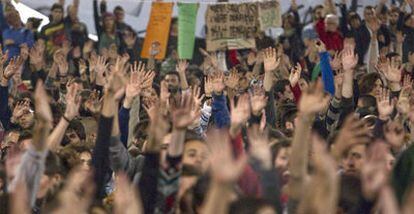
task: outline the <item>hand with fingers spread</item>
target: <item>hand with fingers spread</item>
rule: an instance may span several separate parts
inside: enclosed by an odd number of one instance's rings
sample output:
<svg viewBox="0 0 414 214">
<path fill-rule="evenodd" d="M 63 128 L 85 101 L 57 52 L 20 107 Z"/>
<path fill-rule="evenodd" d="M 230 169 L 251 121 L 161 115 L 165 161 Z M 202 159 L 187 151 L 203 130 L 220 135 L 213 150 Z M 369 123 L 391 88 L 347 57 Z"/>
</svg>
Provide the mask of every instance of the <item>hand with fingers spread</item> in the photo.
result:
<svg viewBox="0 0 414 214">
<path fill-rule="evenodd" d="M 94 70 L 96 74 L 96 84 L 101 86 L 105 85 L 106 81 L 106 76 L 108 65 L 107 60 L 105 57 L 99 56 L 97 59 L 94 69 Z"/>
<path fill-rule="evenodd" d="M 266 169 L 271 169 L 272 165 L 272 157 L 270 148 L 269 144 L 269 140 L 267 132 L 265 132 L 261 131 L 258 125 L 253 125 L 248 131 L 248 138 L 250 147 L 249 148 L 249 152 L 250 156 L 260 161 L 261 165 Z"/>
<path fill-rule="evenodd" d="M 351 115 L 346 118 L 344 124 L 340 130 L 338 135 L 336 138 L 332 151 L 333 154 L 337 160 L 341 159 L 344 152 L 352 146 L 358 144 L 365 144 L 370 142 L 371 140 L 370 136 L 371 132 L 371 128 L 367 125 L 365 121 L 361 120 L 355 115 Z"/>
<path fill-rule="evenodd" d="M 353 71 L 355 68 L 358 62 L 358 55 L 354 54 L 354 50 L 352 49 L 344 49 L 342 53 L 341 60 L 342 60 L 342 64 L 344 71 Z"/>
<path fill-rule="evenodd" d="M 318 81 L 318 82 L 314 84 L 309 86 L 307 90 L 303 92 L 300 100 L 298 106 L 299 112 L 306 115 L 310 115 L 318 113 L 325 109 L 329 103 L 330 97 L 325 95 L 321 81 Z"/>
<path fill-rule="evenodd" d="M 266 107 L 267 103 L 267 98 L 265 95 L 264 91 L 259 89 L 260 90 L 255 90 L 255 92 L 251 93 L 250 98 L 251 110 L 253 115 L 258 116 L 262 113 L 262 110 Z"/>
<path fill-rule="evenodd" d="M 102 107 L 102 99 L 99 99 L 99 92 L 96 90 L 94 90 L 90 95 L 86 101 L 85 102 L 85 108 L 93 114 L 95 114 L 99 113 Z"/>
<path fill-rule="evenodd" d="M 337 51 L 336 51 L 330 63 L 332 70 L 340 70 L 342 67 L 342 62 L 341 58 L 342 52 L 341 53 Z"/>
<path fill-rule="evenodd" d="M 71 83 L 67 88 L 67 93 L 65 98 L 66 100 L 66 107 L 64 115 L 65 119 L 66 118 L 70 121 L 74 119 L 75 117 L 79 115 L 79 110 L 81 103 L 81 98 L 79 93 L 80 87 L 77 83 Z"/>
<path fill-rule="evenodd" d="M 230 146 L 229 138 L 226 132 L 221 130 L 211 130 L 207 135 L 207 141 L 210 148 L 211 153 L 210 154 L 211 172 L 213 180 L 221 184 L 230 184 L 236 181 L 242 173 L 247 162 L 247 155 L 242 155 L 236 159 L 235 159 Z"/>
<path fill-rule="evenodd" d="M 276 49 L 270 47 L 264 50 L 264 66 L 265 72 L 268 72 L 273 71 L 277 69 L 281 63 L 281 59 L 277 57 Z"/>
<path fill-rule="evenodd" d="M 289 76 L 289 80 L 291 87 L 295 87 L 298 83 L 300 79 L 301 76 L 302 68 L 300 64 L 301 63 L 297 63 L 297 65 L 291 69 L 290 75 Z"/>
<path fill-rule="evenodd" d="M 26 100 L 27 101 L 21 101 L 17 102 L 15 106 L 12 114 L 11 121 L 12 123 L 16 123 L 19 118 L 23 116 L 23 115 L 29 111 L 30 107 L 30 101 Z"/>
<path fill-rule="evenodd" d="M 391 83 L 395 83 L 399 84 L 400 80 L 401 82 L 402 72 L 402 66 L 398 64 L 395 60 L 387 60 L 386 65 L 386 69 L 381 70 L 387 80 Z"/>
<path fill-rule="evenodd" d="M 134 67 L 135 70 L 138 71 L 138 76 L 141 86 L 141 88 L 145 89 L 150 88 L 152 87 L 154 78 L 155 76 L 155 72 L 151 70 L 146 70 L 146 66 L 145 63 L 141 63 L 141 62 L 137 65 L 139 66 Z M 135 66 L 135 64 L 133 65 Z"/>
<path fill-rule="evenodd" d="M 384 120 L 384 121 L 388 119 L 392 112 L 393 112 L 395 104 L 395 100 L 390 101 L 390 91 L 387 89 L 382 89 L 380 92 L 380 94 L 376 96 L 378 112 L 379 114 L 379 119 Z"/>
<path fill-rule="evenodd" d="M 193 123 L 200 115 L 200 107 L 195 107 L 194 99 L 193 94 L 189 93 L 183 93 L 181 99 L 181 103 L 174 105 L 174 103 L 171 107 L 172 119 L 173 127 L 176 129 L 181 130 L 185 129 Z"/>
<path fill-rule="evenodd" d="M 400 93 L 396 106 L 397 111 L 402 115 L 405 116 L 407 116 L 410 110 L 410 95 L 412 86 L 411 77 L 408 75 L 404 77 L 404 85 Z"/>
<path fill-rule="evenodd" d="M 230 111 L 231 117 L 231 122 L 230 133 L 233 137 L 237 135 L 241 129 L 246 123 L 250 117 L 251 112 L 249 100 L 249 96 L 248 94 L 244 94 L 240 96 L 238 100 L 237 105 L 235 105 L 235 101 L 231 99 L 230 101 L 230 105 L 231 113 Z"/>
<path fill-rule="evenodd" d="M 239 77 L 237 69 L 234 67 L 233 67 L 230 72 L 228 77 L 225 78 L 225 84 L 228 88 L 233 89 L 233 90 L 237 88 L 239 81 Z"/>
<path fill-rule="evenodd" d="M 205 94 L 207 97 L 211 97 L 213 92 L 213 85 L 211 76 L 206 76 L 208 77 L 204 77 L 204 90 Z"/>
<path fill-rule="evenodd" d="M 212 85 L 213 91 L 214 93 L 219 95 L 220 94 L 222 93 L 225 87 L 224 80 L 224 74 L 222 72 L 218 71 L 210 75 L 210 80 Z"/>
<path fill-rule="evenodd" d="M 180 74 L 184 74 L 185 76 L 185 73 L 188 67 L 189 63 L 188 64 L 187 60 L 178 60 L 176 67 L 176 71 Z"/>
<path fill-rule="evenodd" d="M 204 100 L 205 95 L 203 94 L 201 94 L 201 88 L 197 86 L 193 86 L 195 87 L 192 87 L 192 94 L 194 102 L 194 107 L 200 108 L 202 103 L 203 98 Z"/>
<path fill-rule="evenodd" d="M 43 68 L 44 62 L 44 53 L 40 47 L 38 46 L 40 45 L 35 45 L 30 51 L 29 55 L 30 57 L 30 64 L 34 66 L 36 70 L 41 70 Z"/>
<path fill-rule="evenodd" d="M 23 59 L 19 56 L 19 57 L 12 58 L 6 68 L 5 68 L 1 78 L 2 78 L 2 81 L 8 81 L 12 76 L 16 74 L 21 67 L 22 63 L 23 63 Z"/>
</svg>

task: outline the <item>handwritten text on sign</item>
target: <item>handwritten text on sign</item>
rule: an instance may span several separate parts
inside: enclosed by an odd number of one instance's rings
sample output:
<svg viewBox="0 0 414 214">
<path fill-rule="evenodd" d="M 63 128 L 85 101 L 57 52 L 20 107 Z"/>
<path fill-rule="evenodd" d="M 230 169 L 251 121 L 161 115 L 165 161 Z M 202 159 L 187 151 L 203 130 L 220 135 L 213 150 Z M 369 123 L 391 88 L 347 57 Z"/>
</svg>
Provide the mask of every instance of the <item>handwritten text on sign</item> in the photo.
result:
<svg viewBox="0 0 414 214">
<path fill-rule="evenodd" d="M 256 3 L 244 3 L 242 4 L 225 4 L 211 5 L 208 7 L 206 20 L 207 22 L 207 49 L 211 51 L 228 48 L 228 40 L 236 41 L 249 40 L 253 39 L 259 30 L 258 17 L 258 7 Z M 243 46 L 243 44 L 250 44 L 247 46 L 254 46 L 254 42 L 237 42 L 237 44 L 241 44 L 242 46 L 232 46 L 231 49 L 252 48 Z"/>
</svg>

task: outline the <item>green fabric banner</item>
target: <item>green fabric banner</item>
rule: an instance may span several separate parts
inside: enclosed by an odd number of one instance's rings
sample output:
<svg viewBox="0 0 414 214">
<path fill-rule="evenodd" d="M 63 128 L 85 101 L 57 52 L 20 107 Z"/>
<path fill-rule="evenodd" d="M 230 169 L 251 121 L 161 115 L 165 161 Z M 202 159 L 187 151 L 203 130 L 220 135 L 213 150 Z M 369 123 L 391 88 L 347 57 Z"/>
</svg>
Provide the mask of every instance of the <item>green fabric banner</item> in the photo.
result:
<svg viewBox="0 0 414 214">
<path fill-rule="evenodd" d="M 198 3 L 178 3 L 178 10 L 179 14 L 178 19 L 178 54 L 180 59 L 192 59 L 194 50 L 195 38 L 195 32 L 196 22 L 198 7 Z"/>
</svg>

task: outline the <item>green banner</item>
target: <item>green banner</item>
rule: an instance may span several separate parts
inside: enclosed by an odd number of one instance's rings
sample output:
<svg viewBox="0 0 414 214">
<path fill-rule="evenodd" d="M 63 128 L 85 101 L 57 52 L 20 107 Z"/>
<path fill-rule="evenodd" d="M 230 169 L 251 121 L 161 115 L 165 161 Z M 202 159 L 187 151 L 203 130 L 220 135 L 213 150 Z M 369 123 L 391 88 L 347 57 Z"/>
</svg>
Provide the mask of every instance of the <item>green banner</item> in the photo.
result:
<svg viewBox="0 0 414 214">
<path fill-rule="evenodd" d="M 178 24 L 178 54 L 180 59 L 192 59 L 194 50 L 195 38 L 195 31 L 197 15 L 198 7 L 198 3 L 179 3 L 178 6 L 179 11 Z"/>
</svg>

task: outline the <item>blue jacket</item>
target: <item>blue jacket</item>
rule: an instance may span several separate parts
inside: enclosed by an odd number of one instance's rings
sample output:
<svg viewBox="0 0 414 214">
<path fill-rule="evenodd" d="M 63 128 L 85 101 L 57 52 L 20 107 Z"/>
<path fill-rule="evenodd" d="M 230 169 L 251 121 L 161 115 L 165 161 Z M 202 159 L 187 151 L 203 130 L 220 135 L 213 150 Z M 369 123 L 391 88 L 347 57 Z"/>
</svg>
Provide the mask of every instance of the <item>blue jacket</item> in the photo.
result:
<svg viewBox="0 0 414 214">
<path fill-rule="evenodd" d="M 29 30 L 23 27 L 19 28 L 13 28 L 7 24 L 7 23 L 4 16 L 3 8 L 3 4 L 0 4 L 0 27 L 2 32 L 3 40 L 3 44 L 5 44 L 6 39 L 7 40 L 13 40 L 15 44 L 5 45 L 3 45 L 3 52 L 7 51 L 9 52 L 8 56 L 8 60 L 20 54 L 20 46 L 23 44 L 27 44 L 30 49 L 34 44 L 34 37 L 33 33 Z"/>
<path fill-rule="evenodd" d="M 320 64 L 322 76 L 323 83 L 325 91 L 334 96 L 335 93 L 334 78 L 333 72 L 330 63 L 330 58 L 329 53 L 325 51 L 319 54 L 320 56 Z"/>
</svg>

